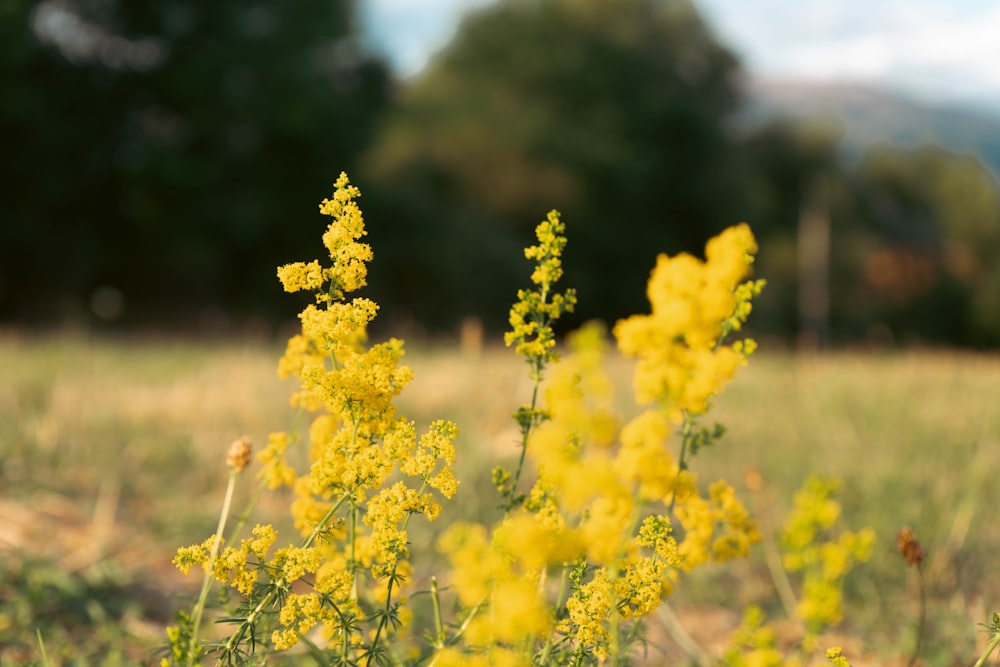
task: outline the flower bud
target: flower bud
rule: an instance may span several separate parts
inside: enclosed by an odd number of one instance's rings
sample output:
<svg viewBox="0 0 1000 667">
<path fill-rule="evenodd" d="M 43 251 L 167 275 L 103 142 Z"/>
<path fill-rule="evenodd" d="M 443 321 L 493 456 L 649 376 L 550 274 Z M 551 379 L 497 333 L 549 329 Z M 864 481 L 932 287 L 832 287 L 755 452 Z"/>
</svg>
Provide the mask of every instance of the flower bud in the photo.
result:
<svg viewBox="0 0 1000 667">
<path fill-rule="evenodd" d="M 897 547 L 905 562 L 909 566 L 918 567 L 921 565 L 924 555 L 922 548 L 914 533 L 909 528 L 905 528 L 900 531 L 898 538 Z"/>
<path fill-rule="evenodd" d="M 247 466 L 251 459 L 252 455 L 252 449 L 249 437 L 244 436 L 231 444 L 227 454 L 227 465 L 239 473 Z"/>
</svg>

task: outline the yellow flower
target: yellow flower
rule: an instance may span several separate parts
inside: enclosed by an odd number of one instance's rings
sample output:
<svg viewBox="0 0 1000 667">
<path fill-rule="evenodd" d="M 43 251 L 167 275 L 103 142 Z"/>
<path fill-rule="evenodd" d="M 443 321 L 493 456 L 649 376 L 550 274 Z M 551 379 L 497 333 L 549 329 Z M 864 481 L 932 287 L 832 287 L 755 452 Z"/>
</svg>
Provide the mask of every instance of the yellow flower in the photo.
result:
<svg viewBox="0 0 1000 667">
<path fill-rule="evenodd" d="M 207 567 L 207 563 L 211 555 L 212 547 L 215 541 L 215 536 L 213 535 L 200 544 L 187 547 L 180 547 L 172 562 L 184 575 L 188 574 L 192 566 L 197 565 L 202 565 Z"/>
<path fill-rule="evenodd" d="M 287 582 L 294 582 L 301 578 L 308 573 L 314 573 L 319 567 L 321 563 L 321 554 L 320 549 L 289 546 L 278 550 L 268 564 L 270 568 L 279 572 L 281 577 Z"/>
<path fill-rule="evenodd" d="M 493 582 L 510 576 L 509 565 L 498 551 L 492 549 L 487 539 L 485 527 L 476 524 L 456 523 L 451 525 L 439 539 L 438 548 L 450 560 L 452 584 L 462 604 L 470 608 L 480 603 L 490 594 Z"/>
<path fill-rule="evenodd" d="M 516 353 L 525 357 L 531 365 L 534 379 L 540 380 L 541 373 L 546 364 L 555 359 L 555 341 L 552 325 L 563 313 L 572 311 L 576 301 L 575 293 L 572 289 L 560 294 L 551 291 L 562 274 L 561 255 L 566 244 L 565 227 L 557 211 L 551 211 L 545 220 L 536 227 L 536 234 L 539 244 L 525 249 L 525 258 L 538 260 L 530 279 L 539 287 L 535 290 L 518 290 L 518 300 L 510 310 L 509 321 L 512 328 L 504 336 L 506 346 L 514 345 Z"/>
<path fill-rule="evenodd" d="M 282 266 L 278 268 L 278 276 L 286 292 L 307 291 L 320 291 L 329 277 L 328 272 L 321 267 L 318 260 L 314 260 L 308 263 L 296 262 Z"/>
<path fill-rule="evenodd" d="M 521 653 L 502 647 L 490 647 L 481 652 L 472 654 L 464 653 L 456 648 L 446 648 L 439 650 L 435 653 L 431 663 L 436 667 L 529 667 L 533 664 L 530 658 Z"/>
<path fill-rule="evenodd" d="M 749 227 L 745 222 L 729 228 L 709 241 L 706 245 L 706 257 L 711 281 L 717 283 L 733 287 L 748 274 L 750 266 L 758 249 L 756 241 Z"/>
<path fill-rule="evenodd" d="M 640 496 L 647 501 L 660 500 L 670 494 L 680 472 L 677 463 L 666 447 L 672 428 L 660 410 L 647 410 L 637 416 L 621 430 L 621 445 L 614 462 L 614 470 L 621 480 L 630 486 L 637 485 Z"/>
<path fill-rule="evenodd" d="M 320 213 L 335 218 L 323 236 L 323 241 L 333 261 L 334 284 L 331 288 L 331 294 L 334 299 L 342 298 L 344 294 L 361 289 L 366 283 L 367 268 L 366 263 L 372 260 L 373 255 L 370 246 L 357 241 L 367 234 L 365 228 L 361 211 L 354 200 L 360 196 L 358 188 L 350 185 L 346 174 L 342 173 L 334 185 L 335 189 L 334 197 L 323 201 L 320 205 Z"/>
<path fill-rule="evenodd" d="M 540 572 L 554 565 L 560 565 L 574 561 L 582 554 L 582 544 L 579 536 L 568 528 L 555 507 L 551 504 L 541 512 L 532 512 L 520 511 L 505 519 L 496 530 L 494 536 L 494 544 L 509 560 L 519 563 L 525 572 Z"/>
<path fill-rule="evenodd" d="M 738 283 L 749 271 L 757 246 L 747 225 L 739 225 L 710 240 L 706 248 L 706 262 L 684 253 L 673 257 L 660 255 L 648 282 L 647 293 L 651 306 L 651 314 L 636 315 L 618 322 L 614 329 L 620 352 L 638 359 L 632 385 L 639 404 L 658 402 L 678 424 L 686 414 L 697 415 L 708 409 L 710 399 L 722 389 L 752 350 L 752 345 L 740 341 L 732 345 L 722 345 L 722 340 L 729 332 L 740 328 L 750 311 L 750 300 L 764 286 L 761 281 L 744 285 Z"/>
<path fill-rule="evenodd" d="M 248 567 L 246 544 L 244 548 L 238 549 L 229 546 L 221 552 L 215 561 L 213 574 L 217 580 L 224 584 L 229 584 L 245 596 L 249 596 L 258 577 L 258 570 Z"/>
<path fill-rule="evenodd" d="M 875 533 L 867 528 L 857 532 L 845 531 L 835 534 L 835 525 L 840 515 L 841 506 L 833 497 L 839 485 L 839 481 L 812 476 L 794 496 L 795 506 L 788 516 L 781 537 L 783 564 L 789 572 L 801 572 L 803 592 L 796 611 L 814 635 L 840 622 L 842 617 L 842 581 L 855 565 L 870 559 Z"/>
<path fill-rule="evenodd" d="M 614 559 L 620 556 L 623 549 L 623 541 L 629 537 L 622 535 L 623 527 L 631 525 L 635 507 L 630 498 L 611 498 L 604 496 L 594 499 L 580 528 L 580 533 L 586 547 L 588 559 L 592 562 L 608 566 Z"/>
<path fill-rule="evenodd" d="M 524 578 L 520 578 L 495 586 L 490 602 L 490 613 L 488 617 L 490 638 L 495 642 L 503 644 L 515 644 L 521 641 L 546 634 L 549 630 L 550 622 L 548 606 L 544 598 L 539 592 L 537 584 Z"/>
<path fill-rule="evenodd" d="M 828 648 L 826 652 L 826 657 L 834 667 L 851 667 L 849 661 L 843 656 L 841 647 Z"/>
<path fill-rule="evenodd" d="M 609 654 L 608 646 L 609 638 L 607 622 L 616 611 L 612 585 L 607 578 L 605 569 L 598 569 L 591 580 L 580 587 L 577 591 L 567 602 L 567 609 L 571 623 L 574 627 L 573 636 L 579 644 L 588 649 L 599 659 L 606 659 Z"/>
<path fill-rule="evenodd" d="M 709 500 L 694 495 L 680 502 L 676 510 L 678 518 L 685 531 L 684 539 L 677 550 L 682 559 L 682 568 L 687 571 L 711 560 L 720 562 L 748 555 L 750 546 L 762 539 L 758 529 L 741 503 L 736 498 L 732 487 L 720 480 L 710 486 Z"/>
<path fill-rule="evenodd" d="M 290 486 L 294 483 L 296 476 L 294 469 L 286 463 L 284 456 L 289 444 L 288 434 L 283 432 L 269 433 L 267 445 L 257 454 L 257 461 L 263 465 L 257 475 L 258 479 L 263 480 L 266 486 L 272 490 L 284 486 Z"/>
</svg>

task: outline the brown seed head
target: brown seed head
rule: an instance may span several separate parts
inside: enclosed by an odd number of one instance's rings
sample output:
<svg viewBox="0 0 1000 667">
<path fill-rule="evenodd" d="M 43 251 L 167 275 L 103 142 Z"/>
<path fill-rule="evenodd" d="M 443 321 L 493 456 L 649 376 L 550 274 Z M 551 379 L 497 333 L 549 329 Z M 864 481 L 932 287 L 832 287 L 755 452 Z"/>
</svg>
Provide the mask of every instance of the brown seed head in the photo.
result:
<svg viewBox="0 0 1000 667">
<path fill-rule="evenodd" d="M 228 451 L 227 458 L 227 464 L 238 473 L 242 471 L 247 466 L 251 459 L 252 455 L 252 449 L 250 439 L 245 436 L 232 443 Z"/>
<path fill-rule="evenodd" d="M 914 533 L 909 528 L 905 528 L 900 531 L 898 538 L 897 547 L 905 562 L 908 566 L 919 567 L 924 557 L 924 553 L 921 546 Z"/>
</svg>

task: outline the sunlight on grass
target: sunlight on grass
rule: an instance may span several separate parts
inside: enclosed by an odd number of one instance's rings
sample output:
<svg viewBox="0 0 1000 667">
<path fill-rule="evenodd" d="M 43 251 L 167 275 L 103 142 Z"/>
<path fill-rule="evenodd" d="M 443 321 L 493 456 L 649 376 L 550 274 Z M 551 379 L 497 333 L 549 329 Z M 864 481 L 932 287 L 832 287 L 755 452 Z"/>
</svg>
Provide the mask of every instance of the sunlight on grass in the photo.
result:
<svg viewBox="0 0 1000 667">
<path fill-rule="evenodd" d="M 55 661 L 68 655 L 53 643 L 131 618 L 126 627 L 90 644 L 93 656 L 125 635 L 141 651 L 156 645 L 167 616 L 143 607 L 151 589 L 176 578 L 168 564 L 177 543 L 211 532 L 224 488 L 226 446 L 242 434 L 261 444 L 269 431 L 290 428 L 293 411 L 287 405 L 288 386 L 273 371 L 281 346 L 256 343 L 214 343 L 23 336 L 0 339 L 0 500 L 9 519 L 0 530 L 0 557 L 9 564 L 0 587 L 0 647 L 0 656 L 34 655 L 23 637 L 34 638 L 34 627 L 19 628 L 14 622 L 36 622 Z M 843 478 L 845 524 L 874 526 L 880 539 L 875 558 L 849 581 L 847 631 L 869 646 L 904 652 L 908 638 L 899 636 L 899 619 L 916 617 L 915 585 L 893 550 L 894 536 L 903 525 L 914 529 L 924 546 L 931 611 L 925 657 L 929 664 L 965 664 L 987 638 L 975 628 L 1000 599 L 1000 581 L 991 575 L 1000 532 L 990 510 L 1000 502 L 991 466 L 1000 452 L 1000 357 L 922 352 L 877 356 L 843 353 L 811 357 L 767 354 L 765 349 L 717 402 L 716 416 L 732 433 L 697 457 L 699 478 L 742 480 L 750 467 L 759 471 L 772 499 L 786 499 L 810 471 Z M 431 418 L 453 418 L 459 425 L 460 512 L 471 517 L 497 511 L 488 470 L 496 460 L 516 457 L 518 430 L 509 413 L 531 387 L 525 366 L 506 349 L 488 345 L 481 354 L 460 354 L 449 348 L 415 345 L 405 358 L 416 378 L 400 399 L 400 409 L 424 427 Z M 61 596 L 128 596 L 101 613 L 73 620 L 35 617 L 23 605 L 29 592 L 24 568 L 43 563 Z M 736 575 L 761 576 L 760 557 L 733 569 L 706 572 L 673 601 L 679 615 L 724 601 Z M 616 357 L 612 375 L 622 382 L 627 366 Z M 763 509 L 779 517 L 788 507 L 779 505 Z M 164 579 L 139 586 L 151 572 Z"/>
</svg>

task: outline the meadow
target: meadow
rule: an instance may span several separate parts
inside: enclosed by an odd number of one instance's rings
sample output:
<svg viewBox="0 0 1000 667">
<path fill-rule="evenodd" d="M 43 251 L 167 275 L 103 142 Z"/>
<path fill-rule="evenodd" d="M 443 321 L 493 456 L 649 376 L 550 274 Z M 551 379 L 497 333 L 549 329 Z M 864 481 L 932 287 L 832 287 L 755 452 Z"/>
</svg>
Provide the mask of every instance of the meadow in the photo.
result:
<svg viewBox="0 0 1000 667">
<path fill-rule="evenodd" d="M 297 417 L 287 398 L 295 382 L 279 380 L 274 370 L 284 342 L 172 340 L 6 332 L 0 344 L 0 665 L 41 664 L 64 665 L 153 664 L 175 610 L 190 607 L 201 577 L 180 575 L 170 562 L 178 546 L 203 540 L 215 527 L 226 481 L 225 448 L 243 434 L 262 447 L 269 432 L 292 428 Z M 844 526 L 873 528 L 878 537 L 872 558 L 845 579 L 846 620 L 833 632 L 854 665 L 906 665 L 915 641 L 920 599 L 914 570 L 905 566 L 895 546 L 900 528 L 911 527 L 923 546 L 928 615 L 919 665 L 971 665 L 990 639 L 983 625 L 1000 605 L 1000 580 L 994 567 L 1000 548 L 1000 525 L 992 511 L 1000 502 L 995 476 L 1000 449 L 1000 357 L 940 351 L 851 352 L 805 355 L 770 349 L 767 342 L 716 401 L 710 418 L 726 424 L 727 434 L 692 460 L 700 480 L 729 479 L 766 534 L 748 559 L 697 569 L 649 624 L 650 663 L 697 664 L 699 658 L 678 649 L 678 626 L 707 654 L 717 657 L 748 601 L 780 614 L 781 608 L 764 565 L 768 533 L 788 511 L 793 493 L 812 472 L 840 478 Z M 414 369 L 414 379 L 398 400 L 399 410 L 422 426 L 442 416 L 458 423 L 456 477 L 462 480 L 459 502 L 444 506 L 444 517 L 495 518 L 498 498 L 489 477 L 495 461 L 516 458 L 519 430 L 511 415 L 532 390 L 525 362 L 496 340 L 479 349 L 462 349 L 457 345 L 410 342 L 403 362 Z M 287 492 L 264 493 L 255 518 L 287 523 Z M 611 373 L 626 395 L 631 363 L 612 356 Z M 255 490 L 248 475 L 240 480 L 234 507 L 243 507 Z M 414 553 L 431 553 L 431 534 L 413 533 Z"/>
</svg>

